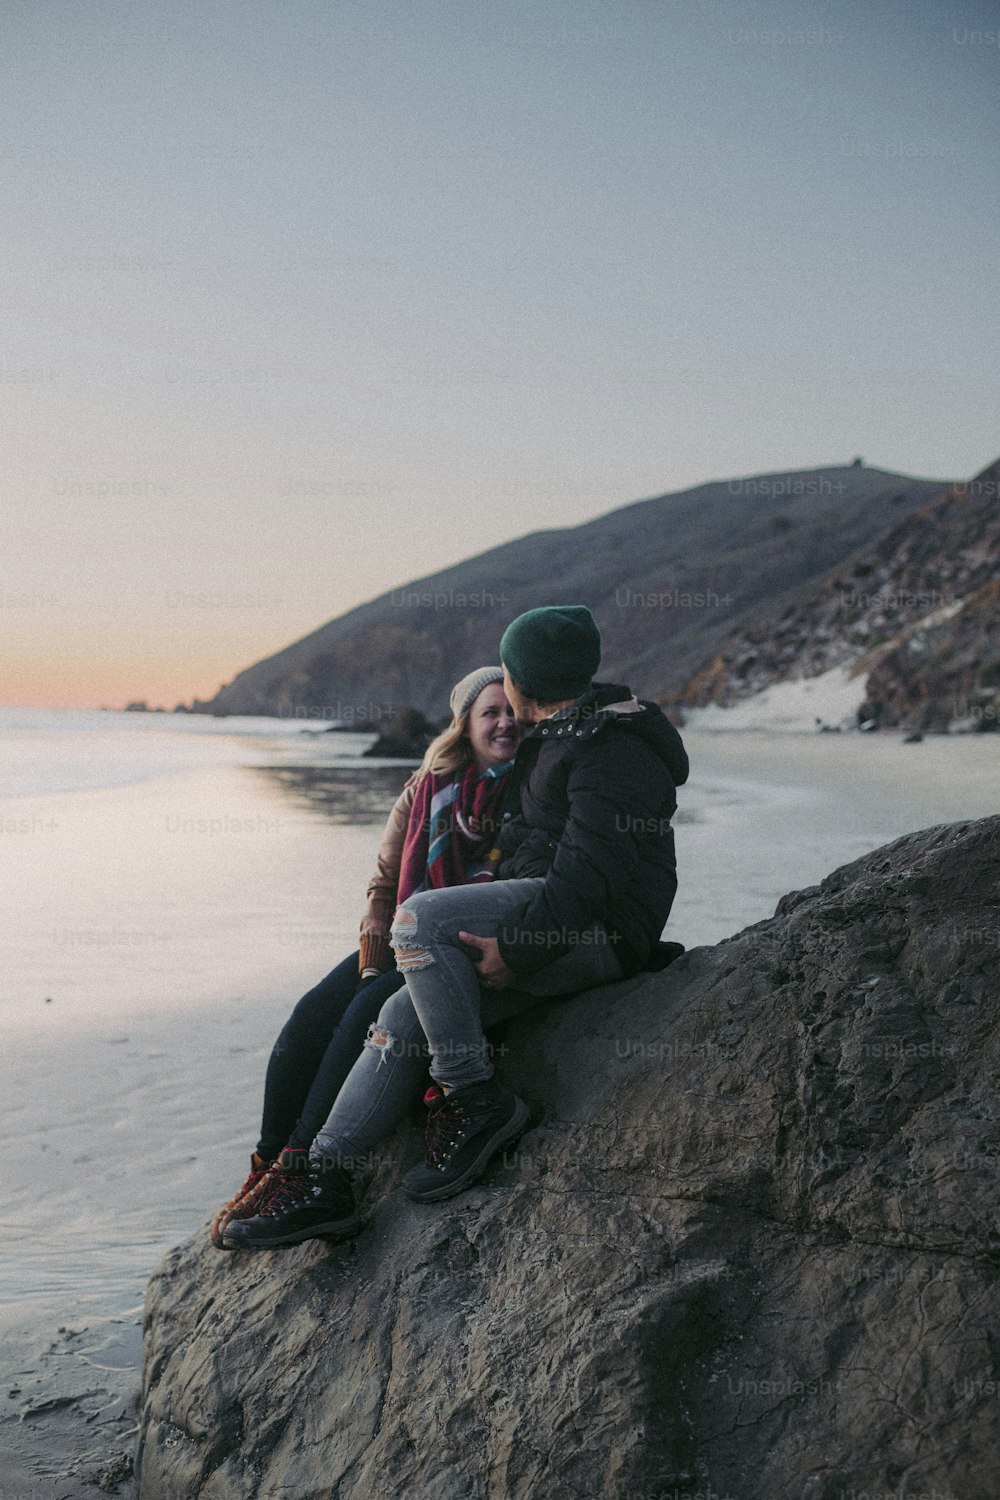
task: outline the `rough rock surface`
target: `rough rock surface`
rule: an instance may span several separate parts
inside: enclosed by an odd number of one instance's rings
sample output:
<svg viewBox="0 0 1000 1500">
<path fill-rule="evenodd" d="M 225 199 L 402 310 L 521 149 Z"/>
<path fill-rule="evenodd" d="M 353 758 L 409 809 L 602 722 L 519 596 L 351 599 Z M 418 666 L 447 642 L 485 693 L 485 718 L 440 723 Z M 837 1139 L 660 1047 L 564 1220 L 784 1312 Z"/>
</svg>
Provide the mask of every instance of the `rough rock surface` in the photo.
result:
<svg viewBox="0 0 1000 1500">
<path fill-rule="evenodd" d="M 1000 576 L 968 595 L 959 611 L 911 630 L 881 656 L 867 680 L 867 700 L 860 711 L 863 718 L 872 718 L 882 727 L 902 727 L 943 732 L 1000 730 Z M 996 567 L 1000 568 L 1000 548 Z"/>
<path fill-rule="evenodd" d="M 868 675 L 867 699 L 858 716 L 884 727 L 943 730 L 1000 728 L 1000 662 L 998 658 L 1000 550 L 1000 460 L 966 483 L 957 484 L 915 512 L 904 516 L 873 543 L 857 551 L 822 578 L 804 585 L 793 598 L 775 602 L 733 631 L 716 655 L 691 678 L 675 700 L 680 708 L 733 703 L 779 681 L 816 676 L 834 667 L 854 662 Z"/>
<path fill-rule="evenodd" d="M 548 1007 L 509 1026 L 503 1069 L 537 1108 L 538 1123 L 477 1188 L 442 1206 L 412 1205 L 398 1191 L 398 1164 L 381 1164 L 370 1189 L 371 1222 L 354 1245 L 226 1256 L 212 1250 L 204 1232 L 170 1254 L 151 1280 L 147 1306 L 141 1484 L 143 1500 L 292 1500 L 408 1495 L 423 1500 L 583 1499 L 849 1500 L 856 1493 L 993 1500 L 1000 1440 L 1000 1134 L 997 1104 L 1000 817 L 914 833 L 783 899 L 773 917 L 712 948 L 690 951 L 665 971 Z M 402 1165 L 419 1154 L 418 1135 L 408 1128 L 391 1145 Z"/>
</svg>

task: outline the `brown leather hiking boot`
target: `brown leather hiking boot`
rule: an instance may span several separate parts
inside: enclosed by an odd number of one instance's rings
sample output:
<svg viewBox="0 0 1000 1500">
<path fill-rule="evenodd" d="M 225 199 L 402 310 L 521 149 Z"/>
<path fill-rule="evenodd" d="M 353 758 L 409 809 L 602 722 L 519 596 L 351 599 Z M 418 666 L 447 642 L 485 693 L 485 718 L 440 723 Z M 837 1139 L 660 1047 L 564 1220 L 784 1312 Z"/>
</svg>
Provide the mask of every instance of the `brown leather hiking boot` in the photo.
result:
<svg viewBox="0 0 1000 1500">
<path fill-rule="evenodd" d="M 298 1164 L 297 1158 L 301 1157 L 304 1165 L 307 1161 L 307 1152 L 296 1152 L 291 1148 L 286 1147 L 275 1161 L 265 1161 L 256 1151 L 252 1154 L 250 1172 L 238 1192 L 218 1211 L 210 1227 L 211 1244 L 220 1249 L 227 1249 L 223 1241 L 223 1233 L 227 1225 L 235 1219 L 241 1219 L 256 1214 L 282 1181 L 282 1164 L 285 1171 Z"/>
</svg>

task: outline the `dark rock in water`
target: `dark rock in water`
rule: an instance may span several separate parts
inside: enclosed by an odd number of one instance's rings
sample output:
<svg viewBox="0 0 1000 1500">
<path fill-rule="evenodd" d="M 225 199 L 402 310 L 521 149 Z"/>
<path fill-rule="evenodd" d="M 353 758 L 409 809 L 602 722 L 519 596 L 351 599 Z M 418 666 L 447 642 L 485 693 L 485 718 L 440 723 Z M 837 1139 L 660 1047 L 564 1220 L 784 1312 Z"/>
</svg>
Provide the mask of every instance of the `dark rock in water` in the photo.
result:
<svg viewBox="0 0 1000 1500">
<path fill-rule="evenodd" d="M 379 734 L 382 726 L 375 720 L 364 718 L 354 722 L 345 722 L 334 724 L 313 732 L 320 734 Z"/>
<path fill-rule="evenodd" d="M 418 709 L 404 708 L 395 713 L 374 743 L 363 752 L 365 757 L 421 760 L 429 744 L 439 731 Z"/>
<path fill-rule="evenodd" d="M 152 1279 L 147 1300 L 140 1492 L 144 1500 L 272 1496 L 365 1500 L 380 1494 L 511 1500 L 717 1495 L 735 1500 L 844 1500 L 861 1492 L 992 1500 L 1000 1441 L 996 1331 L 1000 1323 L 1000 1126 L 997 1103 L 1000 817 L 914 833 L 781 900 L 775 915 L 719 945 L 686 952 L 663 971 L 543 1008 L 510 1024 L 503 1072 L 535 1107 L 538 1124 L 470 1191 L 443 1205 L 415 1205 L 401 1194 L 398 1175 L 422 1149 L 409 1126 L 389 1146 L 368 1190 L 369 1226 L 347 1247 L 314 1242 L 270 1254 L 219 1254 L 203 1232 L 170 1253 Z"/>
</svg>

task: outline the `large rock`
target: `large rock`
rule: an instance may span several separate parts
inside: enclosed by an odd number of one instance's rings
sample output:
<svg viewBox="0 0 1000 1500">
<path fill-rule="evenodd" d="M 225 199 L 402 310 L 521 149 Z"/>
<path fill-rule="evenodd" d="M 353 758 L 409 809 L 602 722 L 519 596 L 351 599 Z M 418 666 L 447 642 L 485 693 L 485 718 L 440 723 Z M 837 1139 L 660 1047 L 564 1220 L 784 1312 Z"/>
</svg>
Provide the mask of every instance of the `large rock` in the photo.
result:
<svg viewBox="0 0 1000 1500">
<path fill-rule="evenodd" d="M 738 1500 L 849 1500 L 868 1495 L 993 1500 L 1000 1440 L 1000 1133 L 997 1110 L 1000 817 L 913 834 L 782 900 L 774 917 L 713 948 L 691 951 L 665 971 L 545 1008 L 511 1025 L 504 1069 L 538 1108 L 541 1121 L 477 1188 L 442 1206 L 411 1205 L 398 1190 L 398 1165 L 382 1164 L 370 1190 L 371 1224 L 353 1245 L 226 1256 L 213 1251 L 204 1232 L 171 1253 L 150 1282 L 140 1480 L 143 1500 L 411 1496 L 419 1500 L 716 1497 Z M 393 1144 L 401 1165 L 419 1154 L 419 1138 L 409 1129 Z"/>
</svg>

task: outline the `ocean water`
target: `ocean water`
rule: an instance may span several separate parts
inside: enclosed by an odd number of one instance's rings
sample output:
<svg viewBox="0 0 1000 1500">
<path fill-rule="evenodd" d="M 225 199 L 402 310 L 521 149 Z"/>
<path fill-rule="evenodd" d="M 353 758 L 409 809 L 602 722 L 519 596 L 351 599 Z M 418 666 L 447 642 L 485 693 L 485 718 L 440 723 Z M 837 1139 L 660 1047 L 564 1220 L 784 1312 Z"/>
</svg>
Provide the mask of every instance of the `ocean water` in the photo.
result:
<svg viewBox="0 0 1000 1500">
<path fill-rule="evenodd" d="M 379 831 L 410 766 L 359 758 L 369 739 L 287 721 L 0 710 L 0 919 L 4 959 L 0 974 L 0 1110 L 7 1168 L 0 1216 L 0 1376 L 0 1444 L 10 1467 L 0 1475 L 0 1495 L 66 1497 L 107 1448 L 132 1442 L 130 1398 L 139 1381 L 141 1307 L 146 1280 L 167 1247 L 203 1223 L 240 1180 L 257 1131 L 264 1066 L 273 1039 L 295 999 L 353 948 Z"/>
<path fill-rule="evenodd" d="M 365 740 L 283 720 L 0 710 L 0 919 L 5 947 L 0 987 L 0 1105 L 7 1148 L 0 1248 L 0 1330 L 9 1353 L 3 1379 L 42 1398 L 54 1376 L 39 1352 L 71 1337 L 60 1366 L 96 1383 L 94 1401 L 137 1385 L 139 1313 L 146 1279 L 165 1249 L 202 1225 L 241 1180 L 257 1131 L 264 1069 L 271 1044 L 295 1000 L 353 947 L 381 824 L 409 768 L 360 759 Z M 693 766 L 676 821 L 680 886 L 667 933 L 689 946 L 714 942 L 772 913 L 777 899 L 903 833 L 934 823 L 990 814 L 1000 806 L 1000 742 L 995 735 L 931 740 L 914 747 L 885 736 L 697 734 L 685 736 Z"/>
<path fill-rule="evenodd" d="M 352 947 L 379 826 L 407 774 L 406 765 L 363 761 L 364 737 L 290 728 L 289 722 L 172 716 L 0 711 L 0 916 L 4 924 L 5 960 L 0 980 L 0 1019 L 8 1036 L 26 1030 L 41 1039 L 106 1022 L 120 1024 L 184 1006 L 200 1009 L 238 995 L 244 1003 L 298 982 L 324 955 Z"/>
</svg>

